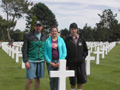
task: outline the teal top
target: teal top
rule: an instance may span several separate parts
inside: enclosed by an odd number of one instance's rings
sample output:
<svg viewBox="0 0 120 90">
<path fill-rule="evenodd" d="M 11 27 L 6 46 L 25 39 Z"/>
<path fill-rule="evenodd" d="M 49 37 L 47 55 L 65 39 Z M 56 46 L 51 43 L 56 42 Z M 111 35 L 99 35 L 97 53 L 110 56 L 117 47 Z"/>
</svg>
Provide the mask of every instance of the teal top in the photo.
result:
<svg viewBox="0 0 120 90">
<path fill-rule="evenodd" d="M 40 40 L 41 36 L 41 33 L 36 33 L 37 38 Z"/>
<path fill-rule="evenodd" d="M 51 44 L 52 40 L 51 42 L 51 37 L 50 37 L 46 40 L 44 53 L 45 55 L 45 59 L 47 62 L 48 64 L 51 60 L 52 63 L 52 42 Z M 67 55 L 67 53 L 66 46 L 64 41 L 61 37 L 57 36 L 58 38 L 58 47 L 59 55 L 59 59 L 65 59 Z"/>
</svg>

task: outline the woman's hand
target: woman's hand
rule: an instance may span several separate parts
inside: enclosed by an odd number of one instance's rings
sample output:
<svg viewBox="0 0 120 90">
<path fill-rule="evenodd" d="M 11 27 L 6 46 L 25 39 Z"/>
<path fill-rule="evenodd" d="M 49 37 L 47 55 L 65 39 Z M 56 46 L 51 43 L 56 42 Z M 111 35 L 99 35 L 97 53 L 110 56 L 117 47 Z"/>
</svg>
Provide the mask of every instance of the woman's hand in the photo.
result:
<svg viewBox="0 0 120 90">
<path fill-rule="evenodd" d="M 69 67 L 67 65 L 66 70 L 69 70 Z"/>
<path fill-rule="evenodd" d="M 56 63 L 56 68 L 59 67 L 59 63 Z"/>
<path fill-rule="evenodd" d="M 51 63 L 51 66 L 55 68 L 57 68 L 59 65 L 59 63 Z"/>
<path fill-rule="evenodd" d="M 56 64 L 55 63 L 51 63 L 51 66 L 55 68 L 56 66 Z"/>
</svg>

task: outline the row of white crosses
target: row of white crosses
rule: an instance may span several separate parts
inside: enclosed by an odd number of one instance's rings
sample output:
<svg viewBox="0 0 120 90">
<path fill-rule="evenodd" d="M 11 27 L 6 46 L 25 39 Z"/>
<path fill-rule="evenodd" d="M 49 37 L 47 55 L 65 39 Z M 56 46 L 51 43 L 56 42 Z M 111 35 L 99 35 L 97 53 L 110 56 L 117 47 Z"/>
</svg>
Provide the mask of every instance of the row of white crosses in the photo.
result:
<svg viewBox="0 0 120 90">
<path fill-rule="evenodd" d="M 10 46 L 9 47 L 8 42 L 2 42 L 2 48 L 8 55 L 12 57 L 13 60 L 15 57 L 15 62 L 18 63 L 19 61 L 19 57 L 22 57 L 22 53 L 21 50 L 23 42 L 14 42 L 12 46 Z M 22 60 L 22 68 L 25 68 L 25 66 Z M 16 58 L 15 56 L 16 54 Z"/>
<path fill-rule="evenodd" d="M 66 77 L 71 77 L 75 75 L 75 72 L 72 70 L 66 70 L 66 60 L 60 60 L 59 69 L 58 71 L 51 71 L 50 73 L 50 77 L 58 77 L 59 79 L 59 90 L 66 90 Z M 5 45 L 3 42 L 4 46 L 3 44 L 2 48 L 5 52 L 9 53 L 10 52 L 7 52 L 12 50 L 13 51 L 12 49 L 15 49 L 13 48 L 11 49 L 5 42 Z M 26 65 L 23 65 L 23 68 L 26 68 L 24 66 Z M 17 49 L 19 52 L 18 48 Z M 14 53 L 15 53 L 16 52 L 14 52 Z M 14 57 L 13 56 L 13 58 L 14 58 Z M 17 62 L 18 62 L 18 61 L 17 60 Z M 23 63 L 22 62 L 22 64 L 23 64 Z"/>
<path fill-rule="evenodd" d="M 102 54 L 102 59 L 106 58 L 105 57 L 105 54 L 107 55 L 110 50 L 114 47 L 116 43 L 114 42 L 110 43 L 106 42 L 105 43 L 99 42 L 101 43 L 95 42 L 87 42 L 88 48 L 91 50 L 88 51 L 88 55 L 85 60 L 86 60 L 86 71 L 87 75 L 90 75 L 90 62 L 91 60 L 95 60 L 95 57 L 91 57 L 90 54 L 91 52 L 92 54 L 92 51 L 95 55 L 96 53 L 96 64 L 100 64 L 100 54 Z M 93 47 L 95 50 L 94 52 L 93 51 Z M 105 53 L 105 52 L 106 52 L 107 53 Z"/>
<path fill-rule="evenodd" d="M 71 77 L 75 75 L 75 72 L 74 71 L 66 70 L 66 60 L 60 60 L 60 64 L 59 69 L 58 71 L 50 71 L 50 77 L 58 77 L 59 79 L 59 89 L 57 90 L 66 90 L 66 77 Z M 90 60 L 95 60 L 95 57 L 91 57 L 90 55 L 90 51 L 89 50 L 88 55 L 86 58 L 86 67 L 87 75 L 90 75 Z M 93 53 L 97 54 L 97 58 L 98 60 L 96 60 L 96 64 L 100 63 L 99 62 L 99 55 L 101 54 L 105 54 L 103 53 L 104 51 L 104 49 L 102 49 L 101 48 L 102 52 L 100 50 L 98 45 L 97 50 L 97 51 Z M 112 49 L 115 45 L 115 43 L 112 43 L 111 46 Z M 102 56 L 104 59 L 104 55 Z M 104 44 L 103 47 L 104 48 Z"/>
<path fill-rule="evenodd" d="M 12 51 L 13 55 L 16 54 L 16 63 L 20 62 L 19 61 L 19 57 L 22 57 L 22 51 L 21 53 L 23 42 L 18 42 L 14 44 L 13 49 L 13 53 Z M 25 67 L 25 65 L 22 60 L 22 69 L 26 68 Z M 16 47 L 16 51 L 15 49 Z"/>
<path fill-rule="evenodd" d="M 59 79 L 59 89 L 57 90 L 66 90 L 66 77 L 73 77 L 75 74 L 76 73 L 72 70 L 66 70 L 66 60 L 60 60 L 59 69 L 58 71 L 50 71 L 50 77 L 58 77 Z M 102 55 L 105 50 L 108 52 L 115 46 L 115 42 L 114 42 L 112 43 L 108 44 L 110 43 L 105 43 L 102 45 L 103 44 L 97 44 L 99 43 L 95 44 L 97 43 L 92 44 L 96 47 L 97 47 L 97 49 L 94 53 L 96 54 L 96 64 L 99 64 L 99 56 L 101 53 Z M 95 60 L 95 57 L 90 56 L 91 50 L 90 52 L 89 50 L 88 55 L 86 58 L 86 67 L 87 75 L 90 75 L 90 60 Z M 90 43 L 89 45 L 92 47 L 92 46 Z M 101 49 L 101 45 L 103 46 Z M 104 54 L 102 57 L 104 58 Z M 104 46 L 105 44 L 105 48 Z M 100 51 L 101 50 L 103 51 Z"/>
<path fill-rule="evenodd" d="M 112 47 L 113 48 L 115 46 L 115 42 L 111 43 L 106 43 L 102 45 L 102 48 L 100 45 L 101 49 L 100 49 L 98 45 L 97 49 L 98 50 L 93 53 L 96 54 L 96 64 L 99 64 L 100 58 L 100 54 L 102 54 L 102 58 L 105 58 L 105 54 L 107 55 L 110 51 Z M 101 52 L 101 50 L 102 50 L 102 51 Z M 105 53 L 105 52 L 106 52 L 107 53 Z"/>
</svg>

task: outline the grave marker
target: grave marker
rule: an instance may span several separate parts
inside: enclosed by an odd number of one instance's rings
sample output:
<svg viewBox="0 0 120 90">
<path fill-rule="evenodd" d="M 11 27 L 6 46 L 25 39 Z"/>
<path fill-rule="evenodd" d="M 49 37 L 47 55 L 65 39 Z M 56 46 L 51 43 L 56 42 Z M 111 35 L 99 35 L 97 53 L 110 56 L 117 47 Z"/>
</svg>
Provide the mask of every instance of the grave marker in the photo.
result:
<svg viewBox="0 0 120 90">
<path fill-rule="evenodd" d="M 57 71 L 50 71 L 50 77 L 58 77 L 59 79 L 59 84 L 58 88 L 60 88 L 57 90 L 66 90 L 66 77 L 71 77 L 75 75 L 74 71 L 72 70 L 66 70 L 66 60 L 59 60 L 59 70 Z"/>
</svg>

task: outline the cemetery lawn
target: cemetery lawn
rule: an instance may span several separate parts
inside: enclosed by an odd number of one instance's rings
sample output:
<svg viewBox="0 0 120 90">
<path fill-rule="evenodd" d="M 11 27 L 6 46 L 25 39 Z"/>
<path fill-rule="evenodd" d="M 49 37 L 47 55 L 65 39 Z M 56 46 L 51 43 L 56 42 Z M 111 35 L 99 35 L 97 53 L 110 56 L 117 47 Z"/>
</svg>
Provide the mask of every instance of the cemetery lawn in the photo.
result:
<svg viewBox="0 0 120 90">
<path fill-rule="evenodd" d="M 83 85 L 83 90 L 120 90 L 120 45 L 118 45 L 112 49 L 108 54 L 109 55 L 105 55 L 105 59 L 100 59 L 100 64 L 98 65 L 94 64 L 96 63 L 94 59 L 94 61 L 91 61 L 91 73 L 88 77 L 87 75 L 87 83 Z M 26 71 L 25 69 L 21 69 L 21 58 L 19 62 L 20 63 L 15 63 L 15 59 L 13 59 L 10 57 L 0 48 L 0 90 L 24 90 L 26 80 Z M 45 77 L 42 79 L 41 80 L 40 89 L 38 90 L 50 90 L 49 85 L 49 80 L 47 70 L 46 68 L 45 73 Z M 69 80 L 67 77 L 67 81 L 66 85 L 67 89 L 65 90 L 70 90 Z M 31 86 L 31 90 L 34 90 L 34 80 Z M 93 56 L 95 55 L 93 54 L 92 54 Z"/>
</svg>

